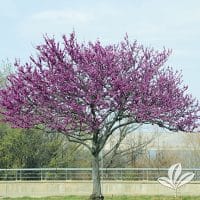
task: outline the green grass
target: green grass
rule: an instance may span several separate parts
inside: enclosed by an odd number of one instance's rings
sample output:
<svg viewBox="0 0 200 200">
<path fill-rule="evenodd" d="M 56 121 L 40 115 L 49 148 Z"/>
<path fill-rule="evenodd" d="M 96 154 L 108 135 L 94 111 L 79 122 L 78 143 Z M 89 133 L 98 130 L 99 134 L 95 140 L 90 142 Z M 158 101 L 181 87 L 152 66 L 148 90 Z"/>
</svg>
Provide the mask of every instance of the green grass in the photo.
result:
<svg viewBox="0 0 200 200">
<path fill-rule="evenodd" d="M 177 198 L 165 196 L 116 196 L 110 197 L 112 196 L 107 196 L 106 195 L 105 200 L 200 200 L 200 196 L 184 197 L 177 197 Z M 27 197 L 21 198 L 3 198 L 6 199 L 25 200 L 34 200 L 32 199 L 39 200 L 87 200 L 90 198 L 83 196 L 68 196 L 66 197 L 54 197 L 36 198 L 31 198 Z"/>
</svg>

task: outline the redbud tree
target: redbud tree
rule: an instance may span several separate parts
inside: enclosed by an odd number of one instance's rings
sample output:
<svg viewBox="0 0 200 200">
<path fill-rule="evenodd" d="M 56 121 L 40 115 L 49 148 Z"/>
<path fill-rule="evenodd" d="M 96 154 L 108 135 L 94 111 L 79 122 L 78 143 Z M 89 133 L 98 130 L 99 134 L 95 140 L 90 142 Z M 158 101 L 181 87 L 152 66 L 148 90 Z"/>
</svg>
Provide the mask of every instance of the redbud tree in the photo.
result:
<svg viewBox="0 0 200 200">
<path fill-rule="evenodd" d="M 28 128 L 35 127 L 44 127 L 48 130 L 63 133 L 70 141 L 82 144 L 88 149 L 92 156 L 93 191 L 91 199 L 102 199 L 99 168 L 99 154 L 109 138 L 112 134 L 117 132 L 123 127 L 130 128 L 124 130 L 136 129 L 138 125 L 147 124 L 154 124 L 172 131 L 181 131 L 190 132 L 197 128 L 200 108 L 196 100 L 191 95 L 187 94 L 187 87 L 182 84 L 182 77 L 179 72 L 175 72 L 169 67 L 164 66 L 171 52 L 170 50 L 157 51 L 152 48 L 146 48 L 136 42 L 130 43 L 127 35 L 122 42 L 116 45 L 102 45 L 100 41 L 85 43 L 78 43 L 74 33 L 68 37 L 64 36 L 62 42 L 57 42 L 54 38 L 44 37 L 44 43 L 36 47 L 37 52 L 36 56 L 31 56 L 29 62 L 22 64 L 16 60 L 17 71 L 8 77 L 7 86 L 0 91 L 0 98 L 1 112 L 4 116 L 4 120 L 9 123 L 14 127 Z"/>
</svg>

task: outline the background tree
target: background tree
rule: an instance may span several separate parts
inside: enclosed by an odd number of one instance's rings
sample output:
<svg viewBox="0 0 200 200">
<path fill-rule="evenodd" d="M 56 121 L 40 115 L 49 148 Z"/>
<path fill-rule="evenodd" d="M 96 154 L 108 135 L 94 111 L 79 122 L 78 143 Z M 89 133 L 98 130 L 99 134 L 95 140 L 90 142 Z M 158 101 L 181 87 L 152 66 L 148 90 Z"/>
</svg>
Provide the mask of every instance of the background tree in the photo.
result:
<svg viewBox="0 0 200 200">
<path fill-rule="evenodd" d="M 88 152 L 82 147 L 78 144 L 69 143 L 63 135 L 59 134 L 51 134 L 41 131 L 33 129 L 14 129 L 5 124 L 0 124 L 0 164 L 1 168 L 28 168 L 57 167 L 91 167 L 90 157 L 87 163 L 85 160 L 88 155 Z"/>
<path fill-rule="evenodd" d="M 181 157 L 181 152 L 176 151 L 172 150 L 168 150 L 170 149 L 167 147 L 163 147 L 163 149 L 157 150 L 153 153 L 155 154 L 149 158 L 149 162 L 147 162 L 148 166 L 146 164 L 146 167 L 157 168 L 167 168 L 174 164 L 175 163 L 183 163 Z M 148 159 L 147 157 L 146 160 Z M 185 165 L 184 166 L 185 168 Z"/>
<path fill-rule="evenodd" d="M 191 133 L 193 134 L 184 134 L 182 138 L 181 138 L 183 142 L 183 147 L 184 148 L 180 149 L 179 154 L 180 154 L 182 159 L 182 163 L 183 163 L 185 167 L 190 168 L 200 168 L 200 135 L 195 133 Z"/>
<path fill-rule="evenodd" d="M 62 142 L 58 137 L 54 137 L 51 141 L 48 136 L 40 131 L 36 131 L 32 129 L 28 130 L 17 129 L 13 129 L 5 126 L 6 125 L 1 125 L 0 132 L 1 137 L 0 144 L 0 162 L 1 168 L 30 168 L 49 167 L 51 160 L 55 157 L 60 145 Z"/>
<path fill-rule="evenodd" d="M 12 65 L 9 60 L 3 60 L 0 66 L 0 86 L 1 88 L 6 86 L 7 78 L 11 73 L 13 73 L 14 68 L 13 70 Z"/>
<path fill-rule="evenodd" d="M 49 130 L 62 133 L 67 137 L 69 141 L 78 143 L 83 145 L 88 149 L 92 156 L 93 176 L 93 190 L 92 199 L 102 199 L 99 168 L 99 153 L 105 145 L 108 139 L 113 133 L 118 132 L 121 127 L 125 127 L 127 132 L 133 131 L 143 124 L 156 124 L 161 127 L 174 131 L 192 131 L 198 127 L 199 111 L 200 108 L 196 100 L 186 93 L 187 87 L 182 85 L 181 76 L 178 72 L 173 72 L 171 68 L 163 66 L 171 52 L 170 50 L 156 51 L 151 48 L 146 48 L 136 42 L 130 43 L 127 37 L 120 44 L 103 46 L 99 41 L 79 44 L 75 39 L 75 35 L 73 32 L 69 38 L 63 35 L 63 43 L 56 42 L 54 38 L 48 38 L 46 35 L 44 44 L 37 46 L 37 57 L 30 56 L 30 61 L 23 65 L 17 61 L 15 64 L 18 68 L 17 72 L 9 76 L 9 82 L 6 88 L 1 90 L 1 97 L 0 101 L 2 114 L 4 115 L 4 119 L 15 127 L 29 128 L 39 125 L 44 127 Z"/>
</svg>

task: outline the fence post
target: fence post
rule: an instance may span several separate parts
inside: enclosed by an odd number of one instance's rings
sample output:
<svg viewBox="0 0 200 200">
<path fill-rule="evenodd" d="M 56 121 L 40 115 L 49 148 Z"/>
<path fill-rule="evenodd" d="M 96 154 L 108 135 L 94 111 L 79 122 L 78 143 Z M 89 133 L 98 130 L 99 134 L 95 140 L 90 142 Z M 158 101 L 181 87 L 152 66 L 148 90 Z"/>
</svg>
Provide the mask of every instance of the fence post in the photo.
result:
<svg viewBox="0 0 200 200">
<path fill-rule="evenodd" d="M 42 181 L 42 170 L 40 170 L 40 181 Z"/>
<path fill-rule="evenodd" d="M 20 168 L 20 181 L 22 181 L 22 177 L 21 170 Z"/>
</svg>

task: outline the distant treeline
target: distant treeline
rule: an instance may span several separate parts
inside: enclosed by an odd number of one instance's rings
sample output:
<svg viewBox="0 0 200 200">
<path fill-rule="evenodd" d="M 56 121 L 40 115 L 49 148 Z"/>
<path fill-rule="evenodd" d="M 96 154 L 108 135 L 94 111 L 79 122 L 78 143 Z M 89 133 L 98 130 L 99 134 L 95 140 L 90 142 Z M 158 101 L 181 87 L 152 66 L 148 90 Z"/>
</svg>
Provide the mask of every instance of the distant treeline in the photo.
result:
<svg viewBox="0 0 200 200">
<path fill-rule="evenodd" d="M 43 131 L 35 129 L 14 129 L 5 124 L 0 124 L 0 168 L 26 168 L 49 167 L 90 167 L 90 159 L 86 150 L 83 149 L 83 147 L 77 144 L 69 143 L 65 137 L 65 136 L 58 133 L 46 133 Z"/>
</svg>

